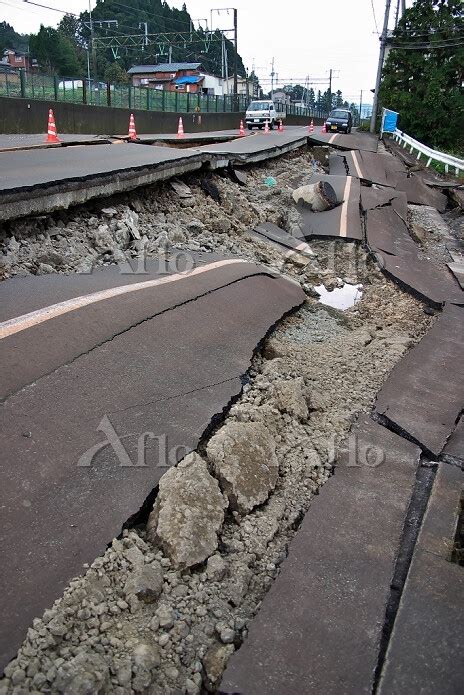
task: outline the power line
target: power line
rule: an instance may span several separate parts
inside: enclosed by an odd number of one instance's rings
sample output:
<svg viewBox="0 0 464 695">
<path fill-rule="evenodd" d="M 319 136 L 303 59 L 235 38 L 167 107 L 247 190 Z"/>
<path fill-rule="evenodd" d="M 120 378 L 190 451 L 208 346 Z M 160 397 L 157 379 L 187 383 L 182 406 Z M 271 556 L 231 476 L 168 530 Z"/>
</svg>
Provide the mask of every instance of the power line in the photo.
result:
<svg viewBox="0 0 464 695">
<path fill-rule="evenodd" d="M 373 15 L 376 32 L 378 35 L 379 33 L 376 16 L 374 4 L 373 0 L 371 0 L 371 4 Z"/>
<path fill-rule="evenodd" d="M 47 5 L 39 4 L 41 3 L 32 2 L 32 0 L 22 0 L 24 3 L 36 6 L 42 8 L 50 10 L 61 13 L 61 14 L 70 15 L 77 17 L 80 16 L 76 14 L 67 10 L 61 10 L 57 8 L 51 7 Z"/>
<path fill-rule="evenodd" d="M 392 48 L 403 50 L 418 50 L 422 51 L 427 50 L 432 50 L 443 49 L 462 46 L 464 45 L 464 41 L 460 41 L 460 42 L 444 44 L 439 44 L 415 45 L 387 44 Z"/>
</svg>

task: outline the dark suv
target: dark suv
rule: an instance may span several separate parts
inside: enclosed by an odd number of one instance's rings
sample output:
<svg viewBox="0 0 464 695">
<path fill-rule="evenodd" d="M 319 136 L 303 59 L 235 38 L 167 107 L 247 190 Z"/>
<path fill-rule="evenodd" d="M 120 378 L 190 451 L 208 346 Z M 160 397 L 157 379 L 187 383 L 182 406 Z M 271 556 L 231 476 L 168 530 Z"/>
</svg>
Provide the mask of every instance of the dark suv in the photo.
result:
<svg viewBox="0 0 464 695">
<path fill-rule="evenodd" d="M 352 129 L 352 115 L 349 110 L 341 109 L 336 109 L 332 111 L 327 119 L 326 124 L 327 132 L 339 132 L 350 133 Z"/>
</svg>

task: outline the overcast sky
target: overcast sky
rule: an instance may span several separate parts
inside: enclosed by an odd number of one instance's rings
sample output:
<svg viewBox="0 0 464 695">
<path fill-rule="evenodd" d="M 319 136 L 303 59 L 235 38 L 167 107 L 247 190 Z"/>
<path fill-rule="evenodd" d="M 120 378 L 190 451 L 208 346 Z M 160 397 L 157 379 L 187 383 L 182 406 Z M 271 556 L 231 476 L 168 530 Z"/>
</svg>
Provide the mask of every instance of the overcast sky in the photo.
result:
<svg viewBox="0 0 464 695">
<path fill-rule="evenodd" d="M 274 5 L 248 0 L 236 0 L 232 4 L 238 9 L 238 49 L 248 70 L 255 69 L 266 92 L 270 89 L 271 62 L 274 56 L 278 84 L 298 81 L 304 84 L 306 76 L 328 80 L 329 68 L 334 70 L 333 91 L 340 89 L 349 101 L 359 102 L 360 91 L 363 90 L 363 103 L 373 100 L 370 90 L 374 85 L 377 66 L 379 43 L 374 20 L 374 8 L 378 31 L 382 28 L 385 0 L 278 0 Z M 0 20 L 9 22 L 20 33 L 37 32 L 41 24 L 56 26 L 63 14 L 35 6 L 22 0 L 0 0 Z M 186 0 L 187 9 L 194 19 L 206 17 L 210 23 L 210 8 L 228 5 L 208 0 Z M 88 8 L 88 0 L 33 0 L 39 3 L 65 11 L 78 13 Z M 233 26 L 232 13 L 213 13 L 213 28 L 229 29 Z M 175 0 L 167 3 L 172 6 L 181 7 L 184 0 Z M 396 2 L 392 1 L 391 25 L 393 25 Z M 314 84 L 314 89 L 324 91 L 328 85 Z M 130 0 L 121 0 L 122 4 L 131 5 Z M 94 8 L 96 0 L 91 0 Z"/>
</svg>

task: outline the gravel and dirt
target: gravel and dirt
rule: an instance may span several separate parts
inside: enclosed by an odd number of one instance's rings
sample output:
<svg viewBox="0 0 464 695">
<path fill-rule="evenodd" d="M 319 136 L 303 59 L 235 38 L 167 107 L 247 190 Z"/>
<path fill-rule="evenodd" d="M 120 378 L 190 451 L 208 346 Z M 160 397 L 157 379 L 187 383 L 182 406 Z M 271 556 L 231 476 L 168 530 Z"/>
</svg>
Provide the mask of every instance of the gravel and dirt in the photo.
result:
<svg viewBox="0 0 464 695">
<path fill-rule="evenodd" d="M 124 531 L 92 565 L 70 583 L 61 598 L 34 622 L 16 658 L 8 665 L 0 685 L 0 695 L 30 693 L 146 693 L 176 695 L 216 692 L 227 660 L 247 635 L 247 628 L 286 556 L 287 548 L 312 500 L 331 473 L 334 453 L 359 414 L 371 410 L 377 391 L 399 358 L 426 333 L 433 319 L 430 311 L 383 276 L 359 244 L 321 240 L 310 243 L 315 256 L 284 258 L 279 250 L 246 234 L 258 222 L 271 221 L 291 232 L 298 220 L 291 202 L 292 189 L 309 182 L 313 171 L 321 170 L 307 149 L 249 169 L 246 187 L 216 173 L 206 184 L 196 176 L 184 177 L 192 195 L 182 199 L 167 183 L 63 213 L 11 223 L 0 231 L 3 255 L 0 270 L 5 278 L 22 273 L 74 272 L 134 258 L 143 250 L 151 257 L 171 253 L 172 246 L 186 250 L 223 252 L 262 262 L 296 279 L 307 292 L 307 301 L 297 312 L 281 321 L 251 361 L 240 399 L 231 406 L 224 419 L 197 449 L 162 479 L 154 508 L 146 522 Z M 346 282 L 363 286 L 362 298 L 344 313 L 319 303 L 313 286 L 340 287 Z M 267 177 L 275 177 L 277 185 L 270 188 L 263 183 Z"/>
</svg>

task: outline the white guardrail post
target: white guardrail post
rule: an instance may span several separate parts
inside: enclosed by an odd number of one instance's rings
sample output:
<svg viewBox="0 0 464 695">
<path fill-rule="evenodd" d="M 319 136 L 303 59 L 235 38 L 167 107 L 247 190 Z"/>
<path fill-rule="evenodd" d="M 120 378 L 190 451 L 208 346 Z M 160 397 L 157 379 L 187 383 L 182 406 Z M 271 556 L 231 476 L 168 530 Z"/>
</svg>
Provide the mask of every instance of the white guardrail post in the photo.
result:
<svg viewBox="0 0 464 695">
<path fill-rule="evenodd" d="M 394 139 L 405 148 L 409 146 L 411 154 L 415 149 L 418 152 L 417 157 L 418 161 L 423 154 L 428 158 L 426 165 L 428 168 L 433 160 L 443 163 L 445 167 L 445 172 L 449 173 L 449 167 L 453 167 L 457 176 L 464 170 L 464 160 L 432 149 L 414 139 L 398 129 L 396 129 L 393 134 Z"/>
</svg>

